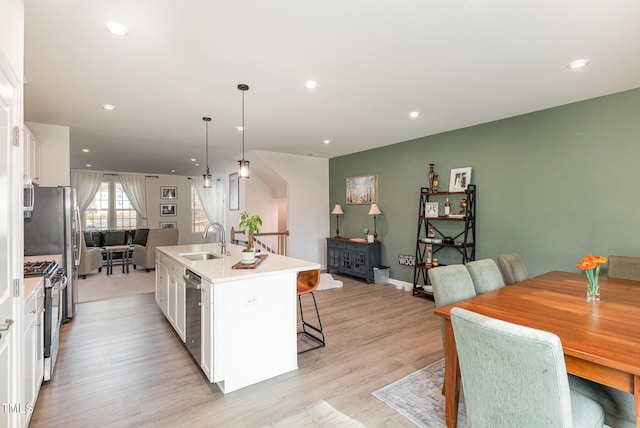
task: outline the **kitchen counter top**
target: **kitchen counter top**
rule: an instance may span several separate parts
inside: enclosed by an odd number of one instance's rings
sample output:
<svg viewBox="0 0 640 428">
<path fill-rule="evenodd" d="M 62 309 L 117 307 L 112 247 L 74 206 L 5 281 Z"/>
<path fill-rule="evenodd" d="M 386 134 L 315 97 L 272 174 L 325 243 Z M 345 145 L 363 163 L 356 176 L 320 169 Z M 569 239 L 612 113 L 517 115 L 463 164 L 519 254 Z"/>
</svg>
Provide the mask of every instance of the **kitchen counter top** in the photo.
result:
<svg viewBox="0 0 640 428">
<path fill-rule="evenodd" d="M 26 301 L 32 293 L 33 291 L 43 279 L 43 277 L 28 277 L 24 279 L 24 290 L 23 299 Z M 24 263 L 29 262 L 45 261 L 53 260 L 62 265 L 62 254 L 55 254 L 51 255 L 24 256 Z"/>
<path fill-rule="evenodd" d="M 281 274 L 287 272 L 295 272 L 321 268 L 320 264 L 277 254 L 269 254 L 267 259 L 254 269 L 232 269 L 232 266 L 239 262 L 241 258 L 241 251 L 246 247 L 233 244 L 227 244 L 227 250 L 230 255 L 222 256 L 219 243 L 210 243 L 206 244 L 197 244 L 157 247 L 158 251 L 175 260 L 192 271 L 213 283 L 249 279 L 272 274 Z M 197 261 L 188 260 L 182 255 L 197 253 L 205 253 L 205 251 L 221 258 Z"/>
</svg>

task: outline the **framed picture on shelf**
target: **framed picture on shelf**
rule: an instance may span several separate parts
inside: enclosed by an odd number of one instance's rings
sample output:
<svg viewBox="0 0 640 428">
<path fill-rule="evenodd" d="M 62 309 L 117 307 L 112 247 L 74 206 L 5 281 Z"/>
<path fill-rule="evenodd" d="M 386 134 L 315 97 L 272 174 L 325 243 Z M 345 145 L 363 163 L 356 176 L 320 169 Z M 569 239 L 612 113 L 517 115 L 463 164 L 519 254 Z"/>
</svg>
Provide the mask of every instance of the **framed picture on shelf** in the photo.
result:
<svg viewBox="0 0 640 428">
<path fill-rule="evenodd" d="M 171 186 L 161 186 L 161 199 L 177 199 L 177 187 Z"/>
<path fill-rule="evenodd" d="M 346 204 L 371 204 L 377 202 L 377 175 L 365 175 L 367 176 L 347 177 L 346 180 Z"/>
<path fill-rule="evenodd" d="M 450 178 L 449 191 L 452 192 L 463 192 L 467 190 L 467 186 L 470 185 L 472 168 L 470 167 L 451 169 L 451 174 Z"/>
<path fill-rule="evenodd" d="M 174 222 L 160 222 L 159 225 L 160 228 L 177 228 L 177 222 L 173 221 Z"/>
<path fill-rule="evenodd" d="M 176 216 L 177 214 L 177 205 L 175 204 L 161 204 L 160 207 L 160 216 Z"/>
<path fill-rule="evenodd" d="M 239 192 L 238 173 L 234 173 L 229 175 L 229 210 L 234 211 L 239 210 Z"/>
<path fill-rule="evenodd" d="M 437 202 L 426 202 L 425 205 L 425 217 L 432 218 L 438 217 L 439 215 L 439 203 Z"/>
</svg>

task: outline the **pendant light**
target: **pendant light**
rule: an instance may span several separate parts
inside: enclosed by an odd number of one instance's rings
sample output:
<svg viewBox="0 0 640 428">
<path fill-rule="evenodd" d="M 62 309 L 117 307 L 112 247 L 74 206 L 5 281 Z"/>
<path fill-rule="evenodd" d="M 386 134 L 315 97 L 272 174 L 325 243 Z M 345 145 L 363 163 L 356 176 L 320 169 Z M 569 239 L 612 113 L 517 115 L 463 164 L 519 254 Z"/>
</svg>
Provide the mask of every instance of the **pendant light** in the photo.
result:
<svg viewBox="0 0 640 428">
<path fill-rule="evenodd" d="M 250 178 L 250 162 L 244 159 L 244 139 L 245 131 L 244 97 L 245 91 L 249 90 L 249 86 L 245 84 L 239 84 L 238 88 L 242 93 L 242 160 L 238 161 L 239 167 L 239 178 Z"/>
<path fill-rule="evenodd" d="M 208 127 L 209 123 L 212 119 L 209 117 L 203 117 L 202 119 L 206 125 L 206 141 L 205 145 L 206 149 L 206 171 L 203 175 L 204 183 L 202 188 L 212 188 L 212 178 L 208 162 Z"/>
</svg>

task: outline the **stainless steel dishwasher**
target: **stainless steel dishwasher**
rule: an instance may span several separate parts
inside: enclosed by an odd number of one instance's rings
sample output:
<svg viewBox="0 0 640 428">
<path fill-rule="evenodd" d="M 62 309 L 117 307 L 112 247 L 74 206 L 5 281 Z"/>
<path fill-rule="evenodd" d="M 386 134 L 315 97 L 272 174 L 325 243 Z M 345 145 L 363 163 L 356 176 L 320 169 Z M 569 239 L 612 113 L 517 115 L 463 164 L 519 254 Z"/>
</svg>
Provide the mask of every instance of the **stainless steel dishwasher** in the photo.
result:
<svg viewBox="0 0 640 428">
<path fill-rule="evenodd" d="M 201 360 L 201 277 L 193 272 L 187 269 L 183 277 L 185 281 L 186 293 L 185 300 L 186 298 L 186 322 L 185 331 L 186 345 L 191 354 L 200 367 Z"/>
</svg>

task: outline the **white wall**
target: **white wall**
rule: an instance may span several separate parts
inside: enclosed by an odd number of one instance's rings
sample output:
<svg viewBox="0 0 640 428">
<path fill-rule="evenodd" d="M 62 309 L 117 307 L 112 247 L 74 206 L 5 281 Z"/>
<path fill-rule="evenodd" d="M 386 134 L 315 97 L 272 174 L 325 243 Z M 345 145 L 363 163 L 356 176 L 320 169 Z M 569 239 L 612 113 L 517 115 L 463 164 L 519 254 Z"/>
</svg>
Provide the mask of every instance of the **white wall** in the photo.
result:
<svg viewBox="0 0 640 428">
<path fill-rule="evenodd" d="M 261 162 L 267 164 L 270 169 L 277 172 L 287 183 L 287 214 L 289 235 L 289 256 L 319 263 L 326 267 L 326 238 L 329 233 L 330 225 L 329 180 L 328 159 L 271 152 L 253 150 L 251 161 L 257 164 Z M 277 211 L 277 199 L 274 203 Z M 276 222 L 273 231 L 278 226 Z M 248 190 L 249 195 L 253 194 Z"/>
<path fill-rule="evenodd" d="M 35 136 L 41 146 L 41 177 L 39 183 L 40 186 L 70 186 L 70 132 L 69 127 L 29 122 L 24 123 Z"/>
</svg>

